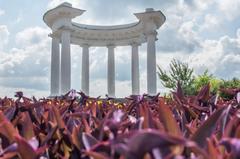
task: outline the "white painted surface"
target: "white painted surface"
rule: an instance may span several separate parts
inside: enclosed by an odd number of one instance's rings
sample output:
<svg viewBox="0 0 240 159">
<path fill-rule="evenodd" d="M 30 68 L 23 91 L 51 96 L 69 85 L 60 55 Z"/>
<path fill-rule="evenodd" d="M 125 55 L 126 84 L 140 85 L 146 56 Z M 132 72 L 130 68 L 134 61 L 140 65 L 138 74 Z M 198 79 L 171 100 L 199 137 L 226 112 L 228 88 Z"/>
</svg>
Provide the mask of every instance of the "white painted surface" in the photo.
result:
<svg viewBox="0 0 240 159">
<path fill-rule="evenodd" d="M 139 95 L 140 91 L 140 87 L 139 72 L 139 62 L 138 47 L 139 45 L 135 43 L 133 44 L 132 45 L 132 54 L 131 61 L 132 61 L 131 65 L 132 69 L 131 67 L 132 71 L 131 69 L 132 77 L 131 75 L 132 81 L 132 94 L 135 95 Z"/>
<path fill-rule="evenodd" d="M 71 85 L 71 63 L 70 46 L 70 31 L 68 30 L 63 30 L 61 36 L 62 34 L 61 40 L 62 44 L 61 55 L 61 94 L 64 94 L 70 91 Z"/>
<path fill-rule="evenodd" d="M 156 34 L 152 33 L 151 33 L 147 35 L 147 93 L 150 95 L 155 95 L 156 93 L 157 87 L 156 74 L 157 76 L 156 67 L 156 51 L 155 44 Z"/>
<path fill-rule="evenodd" d="M 115 97 L 115 62 L 114 47 L 116 46 L 111 45 L 107 46 L 108 48 L 108 61 L 107 76 L 107 80 L 108 86 L 107 84 L 108 90 L 108 96 L 111 97 Z"/>
<path fill-rule="evenodd" d="M 60 78 L 60 56 L 59 39 L 58 39 L 54 37 L 52 39 L 52 45 L 51 62 L 51 96 L 55 96 L 59 95 Z"/>
<path fill-rule="evenodd" d="M 89 95 L 89 46 L 86 44 L 82 46 L 82 78 L 81 76 L 82 81 L 81 86 L 82 84 L 82 91 L 87 95 Z"/>
</svg>

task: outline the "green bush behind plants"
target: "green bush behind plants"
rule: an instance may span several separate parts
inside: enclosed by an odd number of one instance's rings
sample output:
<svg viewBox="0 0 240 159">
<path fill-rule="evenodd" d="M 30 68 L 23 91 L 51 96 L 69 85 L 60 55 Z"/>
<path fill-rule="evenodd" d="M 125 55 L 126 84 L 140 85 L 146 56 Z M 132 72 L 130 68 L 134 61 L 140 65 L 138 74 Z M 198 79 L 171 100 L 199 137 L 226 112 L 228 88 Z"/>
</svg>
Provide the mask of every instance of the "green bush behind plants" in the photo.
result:
<svg viewBox="0 0 240 159">
<path fill-rule="evenodd" d="M 222 89 L 236 89 L 240 88 L 240 79 L 236 78 L 234 78 L 230 80 L 222 80 L 222 81 L 219 87 Z M 229 100 L 227 99 L 232 99 L 233 97 L 233 96 L 228 94 L 224 92 L 220 92 L 220 96 L 224 99 Z"/>
<path fill-rule="evenodd" d="M 214 94 L 216 94 L 218 91 L 220 87 L 220 86 L 223 82 L 222 80 L 218 79 L 217 78 L 212 75 L 214 74 L 209 74 L 208 70 L 205 70 L 203 74 L 202 75 L 198 75 L 194 80 L 193 85 L 194 89 L 193 90 L 193 94 L 195 94 L 205 85 L 209 83 L 211 87 L 210 92 Z"/>
<path fill-rule="evenodd" d="M 175 59 L 173 59 L 170 64 L 170 69 L 168 73 L 166 70 L 164 70 L 158 66 L 158 76 L 163 86 L 172 90 L 176 90 L 177 86 L 177 84 L 179 81 L 183 89 L 184 94 L 187 95 L 196 95 L 199 90 L 205 85 L 209 83 L 211 87 L 211 88 L 210 92 L 213 94 L 217 94 L 218 93 L 222 98 L 227 99 L 231 99 L 232 97 L 223 92 L 219 92 L 219 89 L 238 88 L 240 88 L 240 79 L 236 78 L 234 78 L 230 80 L 225 80 L 214 77 L 214 75 L 209 73 L 206 69 L 203 74 L 195 76 L 193 75 L 194 71 L 192 67 L 191 69 L 188 64 Z"/>
</svg>

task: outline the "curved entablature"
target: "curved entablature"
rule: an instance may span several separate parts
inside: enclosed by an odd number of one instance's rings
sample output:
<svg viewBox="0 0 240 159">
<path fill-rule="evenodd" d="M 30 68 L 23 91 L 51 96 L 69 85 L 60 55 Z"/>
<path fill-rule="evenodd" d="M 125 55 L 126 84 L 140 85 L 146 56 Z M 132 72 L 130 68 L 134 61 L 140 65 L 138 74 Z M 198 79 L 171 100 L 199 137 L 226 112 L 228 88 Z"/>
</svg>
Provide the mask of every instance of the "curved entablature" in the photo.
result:
<svg viewBox="0 0 240 159">
<path fill-rule="evenodd" d="M 77 27 L 82 28 L 80 29 L 93 30 L 103 31 L 106 30 L 122 30 L 126 29 L 133 28 L 139 24 L 140 22 L 131 23 L 129 24 L 119 25 L 109 26 L 93 25 L 81 24 L 73 22 L 72 24 Z"/>
<path fill-rule="evenodd" d="M 109 26 L 95 26 L 82 24 L 72 23 L 72 28 L 73 30 L 71 38 L 73 44 L 81 45 L 86 43 L 92 46 L 106 46 L 111 44 L 112 45 L 121 46 L 130 45 L 133 43 L 141 43 L 146 42 L 146 38 L 144 38 L 143 34 L 143 30 L 142 26 L 140 22 L 135 23 L 123 25 Z"/>
</svg>

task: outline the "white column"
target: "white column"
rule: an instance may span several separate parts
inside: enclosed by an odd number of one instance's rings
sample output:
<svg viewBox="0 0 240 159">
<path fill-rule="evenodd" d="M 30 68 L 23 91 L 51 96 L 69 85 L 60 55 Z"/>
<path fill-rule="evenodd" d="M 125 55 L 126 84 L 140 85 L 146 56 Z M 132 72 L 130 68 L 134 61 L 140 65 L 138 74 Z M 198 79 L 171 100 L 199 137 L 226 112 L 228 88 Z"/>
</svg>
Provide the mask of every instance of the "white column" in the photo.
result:
<svg viewBox="0 0 240 159">
<path fill-rule="evenodd" d="M 140 89 L 139 84 L 140 86 L 139 77 L 139 61 L 138 48 L 139 44 L 135 43 L 133 44 L 132 45 L 132 52 L 131 61 L 132 59 L 131 67 L 132 65 L 131 69 L 132 87 L 132 95 L 139 95 L 140 91 Z"/>
<path fill-rule="evenodd" d="M 82 46 L 82 74 L 81 81 L 82 91 L 87 95 L 89 95 L 89 46 L 86 44 Z"/>
<path fill-rule="evenodd" d="M 115 97 L 115 64 L 114 51 L 114 47 L 116 46 L 111 45 L 107 46 L 108 48 L 108 65 L 107 72 L 108 80 L 107 78 L 108 82 L 108 96 L 111 97 Z"/>
<path fill-rule="evenodd" d="M 149 95 L 155 95 L 157 91 L 157 87 L 156 70 L 156 49 L 155 47 L 156 33 L 154 32 L 147 35 L 147 91 Z"/>
<path fill-rule="evenodd" d="M 51 87 L 50 94 L 51 96 L 55 96 L 59 95 L 60 78 L 60 58 L 59 43 L 59 39 L 55 38 L 57 37 L 52 37 L 52 42 L 51 59 Z"/>
<path fill-rule="evenodd" d="M 70 46 L 70 31 L 68 30 L 64 30 L 62 31 L 61 40 L 62 44 L 61 55 L 61 94 L 65 94 L 66 93 L 70 90 L 71 86 L 71 63 Z"/>
</svg>

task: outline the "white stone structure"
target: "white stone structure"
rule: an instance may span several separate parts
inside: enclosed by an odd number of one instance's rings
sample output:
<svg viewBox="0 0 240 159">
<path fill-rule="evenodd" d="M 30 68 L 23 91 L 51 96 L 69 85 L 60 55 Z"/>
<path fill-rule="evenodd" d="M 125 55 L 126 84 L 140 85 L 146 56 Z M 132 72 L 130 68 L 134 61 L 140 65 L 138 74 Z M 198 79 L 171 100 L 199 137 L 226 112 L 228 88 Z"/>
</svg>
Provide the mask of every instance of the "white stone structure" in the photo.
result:
<svg viewBox="0 0 240 159">
<path fill-rule="evenodd" d="M 165 17 L 161 11 L 155 11 L 151 8 L 146 9 L 146 12 L 133 14 L 138 18 L 138 22 L 123 25 L 109 26 L 98 26 L 79 24 L 72 21 L 72 19 L 84 13 L 84 10 L 73 8 L 71 4 L 67 3 L 63 3 L 55 8 L 46 12 L 43 17 L 44 22 L 53 30 L 50 36 L 52 39 L 51 72 L 51 95 L 56 96 L 68 92 L 71 87 L 71 54 L 70 45 L 72 44 L 82 46 L 82 86 L 81 90 L 88 95 L 89 93 L 89 47 L 108 47 L 108 52 L 107 77 L 108 95 L 111 97 L 115 97 L 115 65 L 114 48 L 118 46 L 132 46 L 131 63 L 132 91 L 132 95 L 138 95 L 140 90 L 139 73 L 139 63 L 138 46 L 147 41 L 147 93 L 151 95 L 156 94 L 157 83 L 156 78 L 156 50 L 155 46 L 157 31 L 165 21 Z"/>
</svg>

